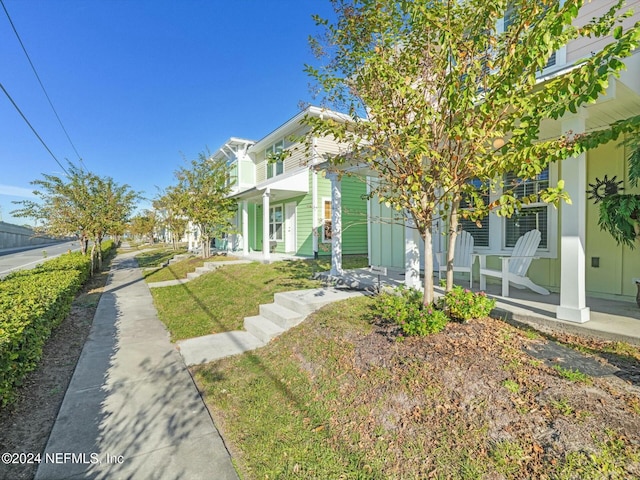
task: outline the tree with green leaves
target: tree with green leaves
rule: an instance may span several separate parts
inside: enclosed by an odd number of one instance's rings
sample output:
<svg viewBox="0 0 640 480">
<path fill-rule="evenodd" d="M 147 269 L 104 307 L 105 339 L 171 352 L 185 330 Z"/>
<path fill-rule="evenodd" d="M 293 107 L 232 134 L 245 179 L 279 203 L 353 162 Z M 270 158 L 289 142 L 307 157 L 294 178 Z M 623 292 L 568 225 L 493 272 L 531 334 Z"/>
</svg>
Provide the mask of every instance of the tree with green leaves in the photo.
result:
<svg viewBox="0 0 640 480">
<path fill-rule="evenodd" d="M 87 253 L 88 240 L 94 241 L 91 252 L 92 272 L 96 266 L 100 268 L 102 262 L 100 244 L 107 235 L 119 236 L 123 233 L 138 196 L 128 185 L 119 185 L 110 177 L 102 177 L 69 163 L 66 177 L 44 174 L 42 179 L 32 181 L 31 184 L 37 186 L 33 193 L 40 199 L 35 201 L 29 200 L 15 202 L 23 207 L 11 213 L 16 216 L 36 219 L 39 224 L 36 230 L 51 235 L 69 236 L 76 235 L 80 241 L 83 254 Z"/>
<path fill-rule="evenodd" d="M 617 76 L 624 67 L 623 60 L 639 45 L 640 29 L 637 25 L 625 32 L 620 25 L 622 0 L 616 3 L 606 14 L 579 27 L 572 24 L 584 3 L 580 0 L 442 0 L 426 2 L 382 0 L 332 0 L 336 21 L 314 17 L 323 34 L 310 39 L 319 64 L 305 69 L 317 83 L 325 104 L 348 113 L 348 122 L 329 117 L 306 118 L 313 135 L 330 135 L 347 147 L 329 160 L 340 169 L 346 163 L 360 163 L 377 173 L 380 181 L 372 185 L 369 198 L 376 197 L 412 220 L 425 243 L 424 266 L 424 304 L 433 302 L 432 222 L 443 215 L 448 223 L 447 290 L 452 289 L 454 248 L 460 215 L 479 223 L 491 210 L 500 215 L 511 215 L 521 204 L 533 201 L 557 202 L 568 199 L 561 182 L 536 193 L 536 198 L 519 198 L 509 191 L 516 186 L 500 184 L 508 171 L 521 179 L 532 179 L 549 165 L 638 129 L 640 116 L 621 120 L 600 131 L 586 134 L 568 133 L 558 138 L 540 140 L 541 123 L 547 119 L 559 119 L 567 113 L 574 113 L 603 94 L 612 75 Z M 603 37 L 613 34 L 613 40 L 601 50 L 561 74 L 542 81 L 538 77 L 555 51 L 570 42 L 583 37 Z M 503 195 L 491 204 L 476 185 L 483 184 L 488 189 L 504 188 Z M 463 200 L 472 208 L 459 209 Z"/>
<path fill-rule="evenodd" d="M 230 172 L 224 159 L 216 159 L 209 154 L 200 153 L 197 159 L 192 160 L 189 168 L 182 167 L 175 174 L 177 181 L 177 185 L 171 189 L 180 208 L 180 214 L 190 220 L 198 230 L 203 259 L 211 255 L 210 245 L 213 238 L 219 238 L 232 232 L 233 228 L 232 220 L 236 212 L 237 205 L 235 200 L 228 198 L 231 189 Z"/>
<path fill-rule="evenodd" d="M 132 217 L 129 222 L 129 232 L 136 237 L 146 239 L 147 242 L 152 244 L 154 240 L 154 234 L 157 228 L 158 222 L 156 211 L 146 210 Z"/>
<path fill-rule="evenodd" d="M 185 232 L 188 224 L 188 220 L 182 212 L 182 203 L 180 191 L 175 187 L 170 187 L 161 192 L 153 202 L 153 207 L 157 213 L 159 222 L 163 227 L 170 234 L 173 250 L 178 250 L 178 242 Z"/>
</svg>

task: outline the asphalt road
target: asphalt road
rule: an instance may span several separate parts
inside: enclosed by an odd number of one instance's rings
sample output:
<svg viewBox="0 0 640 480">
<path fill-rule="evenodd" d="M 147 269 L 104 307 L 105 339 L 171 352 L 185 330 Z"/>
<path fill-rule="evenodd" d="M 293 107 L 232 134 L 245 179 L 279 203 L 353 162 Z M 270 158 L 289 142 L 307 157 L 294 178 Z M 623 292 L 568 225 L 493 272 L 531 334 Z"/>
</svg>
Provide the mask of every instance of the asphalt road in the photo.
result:
<svg viewBox="0 0 640 480">
<path fill-rule="evenodd" d="M 26 250 L 6 252 L 0 252 L 0 278 L 4 278 L 9 273 L 16 270 L 33 268 L 38 264 L 40 264 L 47 260 L 58 256 L 70 250 L 75 251 L 80 249 L 80 243 L 77 241 L 48 245 L 40 245 Z"/>
</svg>

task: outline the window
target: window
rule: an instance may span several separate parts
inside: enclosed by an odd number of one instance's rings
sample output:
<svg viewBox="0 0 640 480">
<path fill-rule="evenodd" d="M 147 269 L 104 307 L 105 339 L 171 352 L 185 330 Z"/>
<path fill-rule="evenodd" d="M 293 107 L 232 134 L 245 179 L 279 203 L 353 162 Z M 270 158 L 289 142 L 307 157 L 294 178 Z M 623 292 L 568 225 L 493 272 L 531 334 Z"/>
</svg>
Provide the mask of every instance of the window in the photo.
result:
<svg viewBox="0 0 640 480">
<path fill-rule="evenodd" d="M 474 221 L 462 218 L 460 220 L 460 225 L 461 229 L 471 234 L 474 240 L 474 248 L 481 247 L 489 247 L 489 217 L 486 217 L 480 220 L 482 226 L 480 226 Z M 490 201 L 488 188 L 482 184 L 479 180 L 472 180 L 471 182 L 478 190 L 483 189 L 482 195 L 482 199 L 486 206 Z M 460 210 L 469 210 L 473 209 L 472 198 L 467 199 L 463 198 L 460 204 Z"/>
<path fill-rule="evenodd" d="M 322 242 L 331 242 L 332 238 L 332 208 L 331 201 L 326 198 L 323 202 L 323 214 L 322 237 Z"/>
<path fill-rule="evenodd" d="M 520 236 L 531 230 L 536 229 L 540 231 L 542 235 L 539 248 L 544 249 L 548 248 L 549 214 L 548 216 L 549 205 L 539 200 L 522 206 L 519 211 L 510 218 L 505 218 L 505 247 L 513 247 Z M 513 195 L 518 198 L 521 198 L 532 195 L 537 195 L 540 191 L 549 187 L 549 169 L 548 167 L 533 179 L 524 181 L 511 174 L 506 174 L 504 184 L 506 189 L 512 188 Z"/>
<path fill-rule="evenodd" d="M 517 13 L 515 5 L 511 1 L 507 7 L 504 18 L 503 23 L 503 31 L 507 31 L 510 26 L 516 21 L 517 17 Z M 557 52 L 553 52 L 550 56 L 543 70 L 555 66 L 557 62 Z M 546 4 L 544 7 L 545 11 L 550 7 Z M 563 2 L 561 1 L 560 5 L 562 6 Z"/>
<path fill-rule="evenodd" d="M 279 241 L 283 241 L 283 209 L 282 205 L 270 207 L 269 228 L 269 236 L 270 240 Z"/>
<path fill-rule="evenodd" d="M 267 179 L 272 178 L 283 173 L 284 169 L 284 163 L 282 158 L 278 158 L 284 150 L 284 140 L 281 140 L 272 145 L 265 150 L 265 155 L 267 174 Z"/>
</svg>

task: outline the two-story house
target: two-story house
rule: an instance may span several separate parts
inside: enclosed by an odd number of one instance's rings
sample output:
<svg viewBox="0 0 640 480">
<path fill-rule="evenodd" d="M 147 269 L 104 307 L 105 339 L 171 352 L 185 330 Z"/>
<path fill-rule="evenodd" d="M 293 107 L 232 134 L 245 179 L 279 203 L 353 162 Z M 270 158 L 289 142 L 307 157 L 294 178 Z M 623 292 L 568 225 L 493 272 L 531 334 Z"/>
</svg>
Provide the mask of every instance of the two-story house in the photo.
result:
<svg viewBox="0 0 640 480">
<path fill-rule="evenodd" d="M 312 106 L 311 105 L 257 142 L 236 138 L 229 139 L 214 155 L 226 157 L 233 179 L 232 197 L 238 201 L 238 212 L 236 218 L 237 233 L 231 239 L 230 248 L 244 253 L 261 252 L 263 259 L 268 260 L 273 252 L 304 256 L 331 255 L 332 250 L 347 254 L 367 254 L 367 203 L 362 198 L 366 193 L 366 185 L 358 179 L 333 175 L 314 168 L 324 162 L 324 154 L 337 152 L 340 146 L 330 138 L 313 138 L 307 143 L 309 128 L 301 122 L 306 115 L 338 115 Z M 338 236 L 334 235 L 337 225 L 342 227 Z M 343 201 L 335 203 L 336 195 Z"/>
</svg>

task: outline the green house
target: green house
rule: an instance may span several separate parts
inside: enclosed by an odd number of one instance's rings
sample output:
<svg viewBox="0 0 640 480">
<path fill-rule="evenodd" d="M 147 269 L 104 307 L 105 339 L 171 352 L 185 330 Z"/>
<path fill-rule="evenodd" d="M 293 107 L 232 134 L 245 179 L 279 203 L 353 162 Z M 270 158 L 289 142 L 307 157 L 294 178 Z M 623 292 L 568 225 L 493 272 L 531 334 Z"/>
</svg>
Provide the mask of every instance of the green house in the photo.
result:
<svg viewBox="0 0 640 480">
<path fill-rule="evenodd" d="M 325 155 L 338 153 L 341 147 L 330 138 L 309 138 L 309 129 L 301 122 L 306 115 L 334 115 L 315 107 L 308 107 L 257 142 L 232 137 L 213 155 L 226 157 L 233 183 L 232 198 L 237 199 L 236 234 L 230 238 L 229 249 L 246 254 L 260 251 L 264 260 L 270 259 L 272 252 L 310 257 L 317 255 L 331 255 L 332 251 L 342 254 L 366 254 L 368 245 L 367 228 L 367 202 L 362 198 L 366 193 L 366 185 L 357 179 L 332 175 L 316 167 L 325 160 Z M 341 203 L 332 202 L 332 192 L 341 198 Z"/>
</svg>

